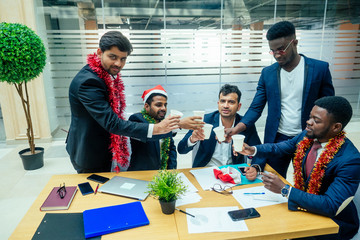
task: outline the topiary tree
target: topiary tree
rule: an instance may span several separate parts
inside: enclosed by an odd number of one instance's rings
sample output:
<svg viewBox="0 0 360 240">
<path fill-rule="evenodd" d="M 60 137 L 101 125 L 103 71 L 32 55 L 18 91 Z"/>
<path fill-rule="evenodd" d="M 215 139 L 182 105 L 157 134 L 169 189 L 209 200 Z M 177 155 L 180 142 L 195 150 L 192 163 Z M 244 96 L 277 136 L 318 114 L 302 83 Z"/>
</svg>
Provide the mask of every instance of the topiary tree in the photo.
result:
<svg viewBox="0 0 360 240">
<path fill-rule="evenodd" d="M 0 81 L 9 83 L 14 85 L 21 99 L 27 123 L 27 134 L 30 150 L 33 155 L 35 152 L 34 136 L 30 110 L 30 104 L 27 86 L 27 82 L 39 76 L 43 70 L 46 63 L 46 53 L 44 45 L 40 37 L 32 30 L 26 26 L 18 23 L 11 23 L 1 22 L 0 27 Z"/>
</svg>

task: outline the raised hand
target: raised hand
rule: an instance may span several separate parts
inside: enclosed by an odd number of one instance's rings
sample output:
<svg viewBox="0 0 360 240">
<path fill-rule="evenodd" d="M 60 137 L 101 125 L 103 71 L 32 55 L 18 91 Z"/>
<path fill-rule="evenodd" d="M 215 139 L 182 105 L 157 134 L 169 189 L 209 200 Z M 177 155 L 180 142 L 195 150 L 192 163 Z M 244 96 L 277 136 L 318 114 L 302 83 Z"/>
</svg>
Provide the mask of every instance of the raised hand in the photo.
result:
<svg viewBox="0 0 360 240">
<path fill-rule="evenodd" d="M 180 116 L 168 116 L 159 123 L 155 124 L 154 127 L 153 131 L 153 135 L 165 134 L 174 130 L 178 128 L 179 128 Z"/>
<path fill-rule="evenodd" d="M 181 119 L 179 124 L 180 128 L 185 129 L 192 130 L 201 129 L 205 123 L 200 120 L 203 119 L 199 116 L 192 116 L 188 117 Z"/>
</svg>

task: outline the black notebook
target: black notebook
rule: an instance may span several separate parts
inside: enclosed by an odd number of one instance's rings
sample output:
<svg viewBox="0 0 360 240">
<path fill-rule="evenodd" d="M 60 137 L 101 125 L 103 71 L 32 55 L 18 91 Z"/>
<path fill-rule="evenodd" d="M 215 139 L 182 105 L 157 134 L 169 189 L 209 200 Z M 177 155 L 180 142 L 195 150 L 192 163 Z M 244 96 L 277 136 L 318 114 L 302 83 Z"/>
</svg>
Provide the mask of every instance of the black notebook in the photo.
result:
<svg viewBox="0 0 360 240">
<path fill-rule="evenodd" d="M 46 213 L 39 226 L 33 236 L 32 240 L 62 240 L 66 239 L 79 240 L 85 240 L 84 226 L 83 219 L 83 213 Z M 86 239 L 96 240 L 100 240 L 102 236 L 97 236 L 99 237 L 88 238 Z"/>
</svg>

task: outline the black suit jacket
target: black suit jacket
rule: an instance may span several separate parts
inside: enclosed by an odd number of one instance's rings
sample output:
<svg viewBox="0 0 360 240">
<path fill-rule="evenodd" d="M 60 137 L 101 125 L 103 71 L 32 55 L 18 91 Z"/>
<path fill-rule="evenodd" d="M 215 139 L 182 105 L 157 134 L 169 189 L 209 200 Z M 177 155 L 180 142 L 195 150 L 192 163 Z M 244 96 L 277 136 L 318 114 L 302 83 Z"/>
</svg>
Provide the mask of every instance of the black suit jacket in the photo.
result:
<svg viewBox="0 0 360 240">
<path fill-rule="evenodd" d="M 109 149 L 110 141 L 110 133 L 132 137 L 144 140 L 147 136 L 148 128 L 148 123 L 136 123 L 120 119 L 113 111 L 109 103 L 108 91 L 105 82 L 101 79 L 86 65 L 79 72 L 72 81 L 69 90 L 69 98 L 71 110 L 71 122 L 69 132 L 67 137 L 67 141 L 66 149 L 70 156 L 71 161 L 75 169 L 79 172 L 85 171 L 88 172 L 95 172 L 110 171 L 112 155 Z"/>
<path fill-rule="evenodd" d="M 131 147 L 132 151 L 130 165 L 127 171 L 148 170 L 159 170 L 161 166 L 160 150 L 160 146 L 159 139 L 148 139 L 144 141 L 141 141 L 137 139 L 131 138 Z M 170 147 L 168 163 L 167 169 L 176 169 L 177 165 L 177 154 L 176 149 L 172 136 L 170 142 Z M 135 113 L 129 117 L 129 121 L 140 122 L 148 122 L 143 117 L 141 113 Z"/>
</svg>

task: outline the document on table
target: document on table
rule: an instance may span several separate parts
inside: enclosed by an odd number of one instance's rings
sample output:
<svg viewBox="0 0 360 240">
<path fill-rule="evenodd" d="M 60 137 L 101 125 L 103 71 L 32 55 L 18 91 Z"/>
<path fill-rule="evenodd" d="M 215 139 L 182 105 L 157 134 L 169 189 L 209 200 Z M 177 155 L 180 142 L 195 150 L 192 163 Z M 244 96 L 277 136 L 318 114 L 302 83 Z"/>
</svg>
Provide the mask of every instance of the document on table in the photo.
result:
<svg viewBox="0 0 360 240">
<path fill-rule="evenodd" d="M 272 192 L 268 190 L 263 186 L 260 186 L 256 187 L 248 188 L 244 189 L 234 190 L 233 193 L 234 198 L 236 199 L 243 208 L 249 208 L 254 207 L 254 208 L 272 205 L 283 203 L 288 201 L 288 199 L 284 197 L 281 196 L 281 194 L 277 194 Z"/>
<path fill-rule="evenodd" d="M 181 172 L 181 173 L 178 174 L 178 175 L 188 189 L 187 192 L 198 192 L 197 188 L 195 187 L 185 175 L 185 174 Z"/>
<path fill-rule="evenodd" d="M 220 169 L 216 167 L 210 167 L 206 168 L 193 170 L 190 170 L 190 173 L 192 173 L 200 185 L 203 189 L 204 190 L 211 190 L 211 189 L 214 185 L 215 184 L 220 184 L 223 188 L 225 185 L 233 187 L 237 184 L 225 183 L 223 182 L 219 179 L 217 179 L 215 178 L 213 169 Z"/>
<path fill-rule="evenodd" d="M 198 202 L 201 200 L 201 196 L 196 192 L 198 192 L 197 188 L 193 185 L 185 175 L 184 173 L 179 173 L 179 175 L 178 175 L 183 182 L 187 187 L 187 192 L 178 199 L 177 199 L 176 203 L 176 207 L 184 205 Z"/>
<path fill-rule="evenodd" d="M 227 211 L 238 210 L 238 206 L 231 206 L 229 207 L 221 207 L 199 208 L 187 208 L 186 212 L 195 216 L 194 217 L 187 215 L 187 219 L 188 229 L 189 233 L 195 233 L 216 232 L 231 232 L 244 231 L 248 231 L 248 228 L 244 220 L 240 221 L 232 221 Z"/>
</svg>

